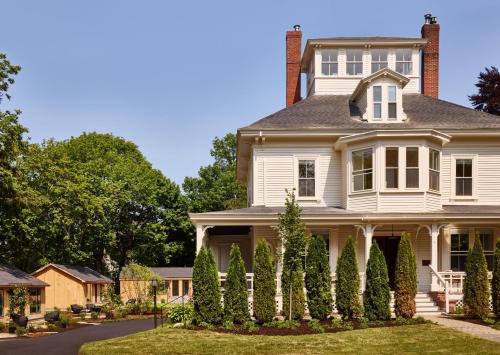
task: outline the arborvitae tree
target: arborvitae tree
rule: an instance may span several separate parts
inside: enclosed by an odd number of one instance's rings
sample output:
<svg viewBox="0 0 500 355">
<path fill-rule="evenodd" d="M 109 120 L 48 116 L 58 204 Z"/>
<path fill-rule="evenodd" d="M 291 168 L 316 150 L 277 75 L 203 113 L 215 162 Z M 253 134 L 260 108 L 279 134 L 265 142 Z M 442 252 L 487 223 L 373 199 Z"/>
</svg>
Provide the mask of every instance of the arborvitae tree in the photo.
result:
<svg viewBox="0 0 500 355">
<path fill-rule="evenodd" d="M 293 319 L 302 319 L 304 315 L 305 296 L 303 290 L 304 286 L 303 277 L 303 263 L 305 255 L 305 226 L 300 218 L 301 211 L 296 201 L 294 193 L 287 192 L 287 197 L 285 203 L 285 212 L 279 215 L 278 233 L 285 250 L 283 257 L 282 286 L 283 311 L 286 317 L 290 317 Z M 290 306 L 290 295 L 292 300 Z"/>
<path fill-rule="evenodd" d="M 307 293 L 307 299 L 309 311 L 312 318 L 321 320 L 325 319 L 331 314 L 332 308 L 331 282 L 330 269 L 327 256 L 326 243 L 322 236 L 314 236 L 311 240 L 307 249 L 306 270 L 305 282 Z"/>
<path fill-rule="evenodd" d="M 492 292 L 493 310 L 496 316 L 500 318 L 500 240 L 497 240 L 496 247 L 494 256 L 493 267 Z"/>
<path fill-rule="evenodd" d="M 197 324 L 204 322 L 212 324 L 220 323 L 222 314 L 221 297 L 218 282 L 218 276 L 214 258 L 212 252 L 202 247 L 199 252 L 194 262 L 192 279 L 193 285 L 193 298 L 194 314 L 193 321 Z"/>
<path fill-rule="evenodd" d="M 264 323 L 272 321 L 276 314 L 276 294 L 275 271 L 271 249 L 267 241 L 262 240 L 257 243 L 255 254 L 254 267 L 253 300 L 253 305 L 254 315 L 257 320 Z"/>
<path fill-rule="evenodd" d="M 388 274 L 386 261 L 384 255 L 380 250 L 377 242 L 373 242 L 371 247 L 365 275 L 366 279 L 366 284 L 363 301 L 364 301 L 364 313 L 367 318 L 371 320 L 386 320 L 390 318 L 390 291 Z"/>
<path fill-rule="evenodd" d="M 336 303 L 337 309 L 344 319 L 349 319 L 361 314 L 361 306 L 359 296 L 360 281 L 353 239 L 349 236 L 340 256 L 337 263 L 336 276 Z"/>
<path fill-rule="evenodd" d="M 410 234 L 405 232 L 402 235 L 399 245 L 397 254 L 395 276 L 395 304 L 394 306 L 396 315 L 404 318 L 412 318 L 416 312 L 416 305 L 415 298 L 417 290 L 416 260 Z"/>
<path fill-rule="evenodd" d="M 238 244 L 232 244 L 230 255 L 226 283 L 225 281 L 224 302 L 224 317 L 226 321 L 230 321 L 238 323 L 242 323 L 250 319 L 248 304 L 248 291 L 245 266 L 240 251 Z"/>
<path fill-rule="evenodd" d="M 467 258 L 465 264 L 465 270 L 466 274 L 464 282 L 464 307 L 467 315 L 473 317 L 477 317 L 482 319 L 487 317 L 489 313 L 489 284 L 487 272 L 487 265 L 480 239 L 478 235 L 476 235 L 474 245 L 472 249 L 469 249 Z"/>
</svg>

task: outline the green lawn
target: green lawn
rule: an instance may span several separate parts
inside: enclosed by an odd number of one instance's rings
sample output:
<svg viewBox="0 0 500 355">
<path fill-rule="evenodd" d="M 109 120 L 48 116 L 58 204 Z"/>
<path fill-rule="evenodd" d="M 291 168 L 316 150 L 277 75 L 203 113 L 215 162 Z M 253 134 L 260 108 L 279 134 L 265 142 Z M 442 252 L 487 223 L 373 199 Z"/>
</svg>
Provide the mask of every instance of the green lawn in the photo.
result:
<svg viewBox="0 0 500 355">
<path fill-rule="evenodd" d="M 404 326 L 385 328 L 375 328 L 337 333 L 296 336 L 253 336 L 226 334 L 206 330 L 202 331 L 160 328 L 124 337 L 103 341 L 85 344 L 80 350 L 80 354 L 121 354 L 125 353 L 182 354 L 307 354 L 333 353 L 382 354 L 421 353 L 434 352 L 448 354 L 500 354 L 500 344 L 477 338 L 436 325 L 424 324 L 425 325 Z"/>
</svg>

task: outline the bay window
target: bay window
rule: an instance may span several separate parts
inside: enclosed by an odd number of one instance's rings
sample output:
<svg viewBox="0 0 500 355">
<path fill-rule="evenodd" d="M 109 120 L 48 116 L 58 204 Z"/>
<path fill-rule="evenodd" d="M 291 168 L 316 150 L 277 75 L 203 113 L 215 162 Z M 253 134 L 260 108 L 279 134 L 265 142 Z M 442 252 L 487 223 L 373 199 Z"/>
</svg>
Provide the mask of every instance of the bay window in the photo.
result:
<svg viewBox="0 0 500 355">
<path fill-rule="evenodd" d="M 419 188 L 419 156 L 418 147 L 407 147 L 406 150 L 406 188 Z"/>
<path fill-rule="evenodd" d="M 462 231 L 455 231 L 451 233 L 451 267 L 452 271 L 465 271 L 465 262 L 467 255 L 469 247 L 469 234 L 467 229 Z"/>
<path fill-rule="evenodd" d="M 456 159 L 456 167 L 455 182 L 456 190 L 455 192 L 456 196 L 472 196 L 473 192 L 473 188 L 472 165 L 472 159 Z"/>
<path fill-rule="evenodd" d="M 372 148 L 352 152 L 352 163 L 353 167 L 352 171 L 353 187 L 353 191 L 358 191 L 371 190 L 373 187 L 373 167 Z"/>
<path fill-rule="evenodd" d="M 413 71 L 412 64 L 412 50 L 410 49 L 397 49 L 396 52 L 396 72 L 397 72 L 404 75 L 411 75 Z"/>
<path fill-rule="evenodd" d="M 346 71 L 347 75 L 362 75 L 363 71 L 363 57 L 362 59 L 363 51 L 360 49 L 348 49 L 346 52 Z"/>
<path fill-rule="evenodd" d="M 386 160 L 385 177 L 386 175 L 386 188 L 393 188 L 398 189 L 398 175 L 399 171 L 398 166 L 399 159 L 398 148 L 396 147 L 388 147 L 385 154 Z"/>
<path fill-rule="evenodd" d="M 329 76 L 334 76 L 338 75 L 338 50 L 323 50 L 321 51 L 322 59 L 322 75 Z"/>
<path fill-rule="evenodd" d="M 387 67 L 388 65 L 388 51 L 383 49 L 375 49 L 371 51 L 371 72 L 373 73 L 377 71 Z"/>
<path fill-rule="evenodd" d="M 440 152 L 434 149 L 429 149 L 429 188 L 430 190 L 439 191 L 440 189 Z"/>
<path fill-rule="evenodd" d="M 380 119 L 382 116 L 382 90 L 381 86 L 373 86 L 373 115 L 374 119 Z"/>
<path fill-rule="evenodd" d="M 298 187 L 299 197 L 315 197 L 315 160 L 299 160 L 298 166 L 299 170 L 298 179 Z"/>
</svg>

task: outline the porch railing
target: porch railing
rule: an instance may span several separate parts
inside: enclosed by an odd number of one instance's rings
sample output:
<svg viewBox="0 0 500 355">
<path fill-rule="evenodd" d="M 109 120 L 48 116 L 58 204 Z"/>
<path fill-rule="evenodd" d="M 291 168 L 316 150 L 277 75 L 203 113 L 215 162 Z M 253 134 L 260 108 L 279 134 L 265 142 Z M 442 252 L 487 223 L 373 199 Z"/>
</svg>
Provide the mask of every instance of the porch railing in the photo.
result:
<svg viewBox="0 0 500 355">
<path fill-rule="evenodd" d="M 449 281 L 445 280 L 442 276 L 432 264 L 428 265 L 431 270 L 432 274 L 434 274 L 439 282 L 439 285 L 443 288 L 445 296 L 445 312 L 449 314 L 449 294 L 450 290 L 449 287 Z"/>
<path fill-rule="evenodd" d="M 449 271 L 443 271 L 438 273 L 443 279 L 449 283 L 449 290 L 450 294 L 463 294 L 463 288 L 465 277 L 465 272 Z M 492 276 L 492 272 L 488 272 L 488 278 L 491 282 Z"/>
</svg>

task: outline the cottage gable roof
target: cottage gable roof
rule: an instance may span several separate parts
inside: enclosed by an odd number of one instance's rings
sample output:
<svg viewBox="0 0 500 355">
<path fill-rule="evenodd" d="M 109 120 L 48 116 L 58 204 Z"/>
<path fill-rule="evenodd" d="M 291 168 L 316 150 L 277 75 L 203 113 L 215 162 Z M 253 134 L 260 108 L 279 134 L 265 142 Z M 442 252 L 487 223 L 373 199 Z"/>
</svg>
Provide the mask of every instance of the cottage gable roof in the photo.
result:
<svg viewBox="0 0 500 355">
<path fill-rule="evenodd" d="M 42 287 L 49 286 L 48 284 L 19 269 L 13 266 L 5 264 L 0 264 L 0 287 L 25 286 L 29 286 Z"/>
<path fill-rule="evenodd" d="M 51 263 L 37 270 L 32 274 L 38 274 L 47 268 L 51 266 L 62 271 L 67 274 L 74 277 L 83 282 L 88 283 L 113 283 L 112 279 L 106 276 L 101 274 L 96 271 L 84 266 L 74 265 L 55 264 Z"/>
<path fill-rule="evenodd" d="M 150 270 L 154 273 L 158 275 L 163 279 L 188 279 L 192 278 L 192 273 L 193 267 L 151 267 Z M 122 271 L 120 275 L 120 279 L 123 280 L 128 279 L 132 279 Z"/>
</svg>

